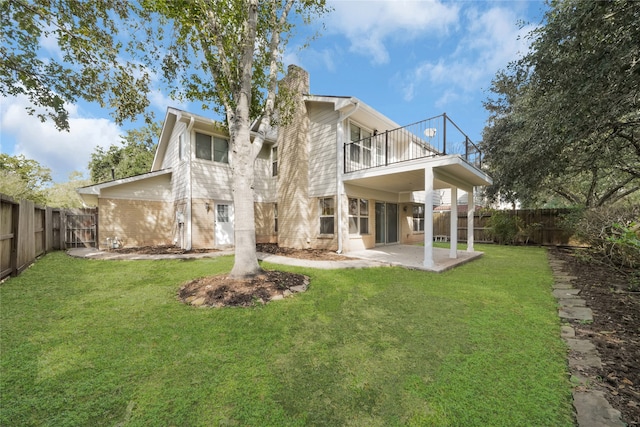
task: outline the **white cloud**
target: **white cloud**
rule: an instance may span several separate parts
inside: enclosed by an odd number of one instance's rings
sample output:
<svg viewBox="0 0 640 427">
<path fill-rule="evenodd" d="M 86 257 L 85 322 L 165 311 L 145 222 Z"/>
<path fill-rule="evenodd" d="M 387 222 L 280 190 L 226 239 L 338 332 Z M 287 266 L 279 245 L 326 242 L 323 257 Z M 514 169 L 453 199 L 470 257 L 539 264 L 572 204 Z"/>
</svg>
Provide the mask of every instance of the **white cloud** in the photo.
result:
<svg viewBox="0 0 640 427">
<path fill-rule="evenodd" d="M 515 10 L 497 6 L 481 11 L 473 6 L 465 11 L 462 27 L 464 34 L 451 54 L 441 57 L 436 60 L 427 59 L 405 74 L 403 92 L 406 101 L 412 100 L 418 90 L 426 85 L 444 87 L 447 93 L 440 98 L 441 103 L 450 100 L 458 99 L 461 93 L 466 93 L 483 88 L 487 88 L 498 70 L 504 68 L 511 61 L 523 55 L 528 49 L 528 42 L 524 36 L 532 30 L 533 26 L 519 27 L 517 23 L 519 17 Z"/>
<path fill-rule="evenodd" d="M 2 149 L 12 155 L 22 154 L 26 157 L 37 161 L 44 166 L 50 168 L 56 181 L 65 181 L 71 171 L 78 170 L 86 173 L 91 154 L 98 146 L 105 148 L 118 143 L 121 139 L 122 130 L 111 120 L 103 118 L 92 118 L 79 116 L 77 105 L 66 105 L 70 115 L 69 121 L 70 127 L 70 132 L 56 130 L 52 121 L 41 122 L 36 116 L 29 115 L 25 109 L 29 101 L 24 97 L 17 98 L 3 98 L 1 108 L 2 116 L 0 120 L 0 128 L 2 133 L 3 145 Z M 11 151 L 7 149 L 6 142 L 10 139 L 16 142 Z"/>
<path fill-rule="evenodd" d="M 333 1 L 334 12 L 329 15 L 327 27 L 330 32 L 342 34 L 350 41 L 350 51 L 370 57 L 373 64 L 381 64 L 388 63 L 390 59 L 389 51 L 385 45 L 391 41 L 410 41 L 428 34 L 440 36 L 446 36 L 451 26 L 455 26 L 459 19 L 459 5 L 450 3 L 444 4 L 438 0 L 408 1 L 392 1 L 388 0 L 368 1 L 355 1 Z"/>
</svg>

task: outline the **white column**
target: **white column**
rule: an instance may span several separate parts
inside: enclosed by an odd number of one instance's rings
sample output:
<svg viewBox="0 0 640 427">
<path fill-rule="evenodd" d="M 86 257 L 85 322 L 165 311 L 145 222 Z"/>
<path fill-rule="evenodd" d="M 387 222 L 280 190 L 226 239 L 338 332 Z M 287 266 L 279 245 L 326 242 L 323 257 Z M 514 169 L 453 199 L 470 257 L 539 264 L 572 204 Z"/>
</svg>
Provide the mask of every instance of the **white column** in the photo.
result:
<svg viewBox="0 0 640 427">
<path fill-rule="evenodd" d="M 450 188 L 451 194 L 451 201 L 450 224 L 450 250 L 449 257 L 453 259 L 457 259 L 457 245 L 458 239 L 457 226 L 458 218 L 457 191 L 457 187 L 453 186 Z"/>
<path fill-rule="evenodd" d="M 433 187 L 434 177 L 432 166 L 425 167 L 425 222 L 424 245 L 424 258 L 423 263 L 424 267 L 430 269 L 434 267 L 433 250 L 433 195 L 434 191 Z"/>
<path fill-rule="evenodd" d="M 472 186 L 468 196 L 468 200 L 467 223 L 467 252 L 474 252 L 474 214 L 475 208 L 474 193 L 474 189 Z"/>
</svg>

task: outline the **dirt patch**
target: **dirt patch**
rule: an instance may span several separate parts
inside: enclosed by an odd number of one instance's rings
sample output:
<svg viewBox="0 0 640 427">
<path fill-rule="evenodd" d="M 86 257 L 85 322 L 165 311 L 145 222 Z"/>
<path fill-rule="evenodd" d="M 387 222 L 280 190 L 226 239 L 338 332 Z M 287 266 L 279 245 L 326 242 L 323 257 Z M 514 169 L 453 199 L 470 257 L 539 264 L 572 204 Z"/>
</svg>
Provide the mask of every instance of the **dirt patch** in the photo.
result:
<svg viewBox="0 0 640 427">
<path fill-rule="evenodd" d="M 196 279 L 186 283 L 181 287 L 178 293 L 178 297 L 182 302 L 196 306 L 212 307 L 233 306 L 240 306 L 245 307 L 263 304 L 276 299 L 281 299 L 306 290 L 309 284 L 309 278 L 300 274 L 278 271 L 266 271 L 249 279 L 236 279 L 223 275 L 205 277 Z"/>
<path fill-rule="evenodd" d="M 257 252 L 261 252 L 276 255 L 284 256 L 293 258 L 313 260 L 334 261 L 341 261 L 353 259 L 330 251 L 317 249 L 298 249 L 284 248 L 280 247 L 276 244 L 256 244 Z"/>
<path fill-rule="evenodd" d="M 553 249 L 556 257 L 567 262 L 566 268 L 569 274 L 578 277 L 571 284 L 580 290 L 580 295 L 593 312 L 594 321 L 590 324 L 575 323 L 576 337 L 590 340 L 595 344 L 602 362 L 602 369 L 590 369 L 583 372 L 589 378 L 591 386 L 604 392 L 611 405 L 622 413 L 622 419 L 630 426 L 640 426 L 640 292 L 631 292 L 632 284 L 630 278 L 630 271 L 619 271 L 607 265 L 596 262 L 581 249 Z"/>
</svg>

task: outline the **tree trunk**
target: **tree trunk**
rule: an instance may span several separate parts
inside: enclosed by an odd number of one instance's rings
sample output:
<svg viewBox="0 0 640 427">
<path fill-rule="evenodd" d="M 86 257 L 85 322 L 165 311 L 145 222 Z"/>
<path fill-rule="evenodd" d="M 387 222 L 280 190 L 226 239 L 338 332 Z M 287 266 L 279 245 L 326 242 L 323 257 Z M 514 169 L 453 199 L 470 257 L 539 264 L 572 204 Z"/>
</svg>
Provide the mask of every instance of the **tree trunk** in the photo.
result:
<svg viewBox="0 0 640 427">
<path fill-rule="evenodd" d="M 232 174 L 232 186 L 235 217 L 234 222 L 235 258 L 234 265 L 230 273 L 231 277 L 241 278 L 254 276 L 262 271 L 257 259 L 255 231 L 254 192 L 254 165 L 255 159 L 254 148 L 250 140 L 249 127 L 245 125 L 238 128 L 232 146 L 234 147 L 231 160 Z"/>
</svg>

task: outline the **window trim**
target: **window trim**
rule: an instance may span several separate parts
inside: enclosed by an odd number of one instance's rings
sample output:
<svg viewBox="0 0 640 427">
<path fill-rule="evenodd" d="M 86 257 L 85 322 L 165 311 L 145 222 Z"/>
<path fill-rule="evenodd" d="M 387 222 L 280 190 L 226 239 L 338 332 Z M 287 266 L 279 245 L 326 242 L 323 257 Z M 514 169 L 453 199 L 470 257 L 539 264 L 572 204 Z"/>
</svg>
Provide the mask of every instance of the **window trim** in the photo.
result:
<svg viewBox="0 0 640 427">
<path fill-rule="evenodd" d="M 426 209 L 424 204 L 412 204 L 412 233 L 425 233 L 425 209 Z M 419 210 L 416 213 L 416 207 Z M 422 212 L 420 212 L 420 208 L 422 208 Z M 416 227 L 416 223 L 419 225 Z"/>
<path fill-rule="evenodd" d="M 370 204 L 368 199 L 353 197 L 348 197 L 348 201 L 349 235 L 359 235 L 361 236 L 370 235 L 369 218 L 370 218 L 369 211 Z M 356 204 L 356 213 L 354 214 L 352 213 L 351 204 L 354 200 Z M 356 232 L 352 232 L 351 227 L 352 223 L 352 219 L 355 219 Z M 362 232 L 362 226 L 364 220 L 366 220 L 367 228 L 366 232 Z M 363 214 L 363 201 L 366 206 Z"/>
<path fill-rule="evenodd" d="M 278 177 L 278 147 L 274 145 L 271 150 L 272 175 L 270 176 L 274 177 Z"/>
<path fill-rule="evenodd" d="M 374 163 L 374 147 L 373 137 L 375 136 L 372 130 L 353 121 L 349 121 L 349 160 L 353 163 L 365 166 L 372 166 Z M 352 139 L 354 127 L 358 129 L 359 138 L 355 140 Z M 364 132 L 369 136 L 363 136 Z M 356 142 L 360 142 L 364 144 L 356 144 Z"/>
<path fill-rule="evenodd" d="M 319 203 L 319 236 L 331 236 L 335 235 L 335 215 L 336 205 L 334 197 L 318 197 Z M 323 233 L 323 219 L 330 219 L 333 226 L 331 233 Z M 331 200 L 331 214 L 325 214 L 325 206 L 324 202 Z"/>
<path fill-rule="evenodd" d="M 229 164 L 229 138 L 217 135 L 205 133 L 198 131 L 194 131 L 195 136 L 194 140 L 195 147 L 194 151 L 194 155 L 195 159 L 218 163 L 221 164 Z M 209 137 L 210 142 L 209 145 L 209 150 L 211 155 L 209 158 L 205 157 L 198 157 L 198 135 Z M 223 154 L 223 150 L 216 149 L 216 142 L 224 142 L 226 145 L 226 150 Z"/>
</svg>

